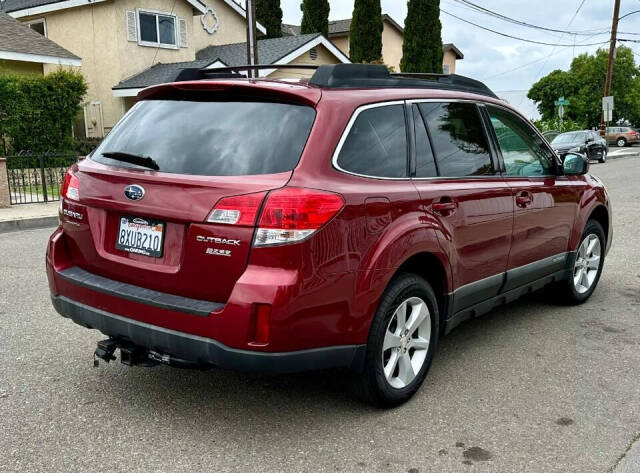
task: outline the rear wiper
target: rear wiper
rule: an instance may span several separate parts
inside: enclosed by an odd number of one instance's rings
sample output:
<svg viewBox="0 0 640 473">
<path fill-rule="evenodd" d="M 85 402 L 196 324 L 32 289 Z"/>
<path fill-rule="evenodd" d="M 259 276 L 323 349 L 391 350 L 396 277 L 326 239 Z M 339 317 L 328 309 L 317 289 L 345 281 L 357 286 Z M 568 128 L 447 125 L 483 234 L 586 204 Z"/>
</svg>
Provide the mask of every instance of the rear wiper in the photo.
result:
<svg viewBox="0 0 640 473">
<path fill-rule="evenodd" d="M 149 157 L 142 156 L 124 152 L 105 152 L 101 153 L 104 157 L 145 167 L 158 171 L 160 168 L 156 161 Z"/>
</svg>

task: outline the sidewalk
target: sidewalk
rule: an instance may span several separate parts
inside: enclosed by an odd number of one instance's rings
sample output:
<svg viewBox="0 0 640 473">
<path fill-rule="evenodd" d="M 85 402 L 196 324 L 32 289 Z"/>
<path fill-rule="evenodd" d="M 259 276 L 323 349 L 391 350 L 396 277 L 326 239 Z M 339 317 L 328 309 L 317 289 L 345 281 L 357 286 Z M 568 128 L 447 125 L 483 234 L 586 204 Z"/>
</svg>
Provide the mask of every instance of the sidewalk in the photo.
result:
<svg viewBox="0 0 640 473">
<path fill-rule="evenodd" d="M 0 209 L 0 233 L 38 228 L 55 227 L 58 223 L 58 202 L 53 202 L 49 203 L 21 204 Z"/>
</svg>

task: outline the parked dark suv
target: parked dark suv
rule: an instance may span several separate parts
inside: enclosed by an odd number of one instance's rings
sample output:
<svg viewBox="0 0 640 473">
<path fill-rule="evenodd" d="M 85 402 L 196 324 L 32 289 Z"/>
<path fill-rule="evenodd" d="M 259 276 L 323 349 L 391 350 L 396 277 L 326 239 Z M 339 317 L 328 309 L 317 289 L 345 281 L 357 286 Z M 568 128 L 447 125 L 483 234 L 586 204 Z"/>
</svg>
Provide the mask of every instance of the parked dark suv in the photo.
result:
<svg viewBox="0 0 640 473">
<path fill-rule="evenodd" d="M 69 169 L 64 184 L 59 227 L 48 243 L 46 264 L 53 305 L 60 314 L 110 337 L 99 344 L 95 355 L 108 361 L 119 348 L 123 363 L 208 366 L 282 373 L 337 367 L 351 368 L 360 394 L 377 405 L 391 406 L 407 401 L 424 381 L 440 337 L 462 322 L 552 283 L 563 301 L 578 304 L 588 300 L 597 285 L 612 235 L 610 202 L 602 182 L 589 174 L 585 157 L 569 153 L 562 162 L 533 126 L 482 84 L 459 76 L 393 76 L 379 66 L 321 66 L 308 83 L 235 79 L 213 79 L 165 84 L 143 90 L 138 101 L 89 158 Z"/>
</svg>

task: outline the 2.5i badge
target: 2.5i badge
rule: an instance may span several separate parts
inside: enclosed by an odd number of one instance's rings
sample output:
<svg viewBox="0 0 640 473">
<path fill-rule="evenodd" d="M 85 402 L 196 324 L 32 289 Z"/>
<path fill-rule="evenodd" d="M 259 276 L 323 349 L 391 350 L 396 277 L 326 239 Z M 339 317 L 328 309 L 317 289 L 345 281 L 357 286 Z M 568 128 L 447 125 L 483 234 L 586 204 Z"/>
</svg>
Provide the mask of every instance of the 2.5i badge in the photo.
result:
<svg viewBox="0 0 640 473">
<path fill-rule="evenodd" d="M 206 253 L 206 254 L 220 256 L 231 257 L 231 251 L 229 250 L 223 250 L 215 248 L 207 248 Z"/>
</svg>

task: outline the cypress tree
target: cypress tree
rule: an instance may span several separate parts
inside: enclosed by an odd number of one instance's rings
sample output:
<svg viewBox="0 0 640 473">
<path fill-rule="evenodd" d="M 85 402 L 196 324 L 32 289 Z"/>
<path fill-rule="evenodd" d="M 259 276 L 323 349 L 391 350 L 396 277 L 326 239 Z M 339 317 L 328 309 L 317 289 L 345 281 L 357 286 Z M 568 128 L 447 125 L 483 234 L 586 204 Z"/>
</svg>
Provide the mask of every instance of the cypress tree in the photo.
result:
<svg viewBox="0 0 640 473">
<path fill-rule="evenodd" d="M 349 52 L 350 58 L 354 63 L 362 63 L 379 62 L 382 58 L 382 38 L 383 24 L 380 0 L 355 0 L 350 33 L 350 48 Z"/>
<path fill-rule="evenodd" d="M 277 38 L 282 36 L 282 19 L 283 13 L 280 4 L 280 0 L 256 0 L 256 15 L 257 21 L 265 27 L 267 31 L 266 38 Z"/>
<path fill-rule="evenodd" d="M 317 33 L 321 33 L 326 37 L 328 37 L 328 31 L 330 6 L 328 0 L 302 0 L 300 7 L 303 13 L 301 28 L 301 34 Z"/>
<path fill-rule="evenodd" d="M 439 19 L 440 9 L 439 0 L 409 0 L 407 17 L 405 21 L 405 29 L 403 49 L 403 57 L 400 64 L 402 72 L 425 73 L 442 73 L 442 67 L 443 53 L 441 33 L 441 23 Z"/>
</svg>

